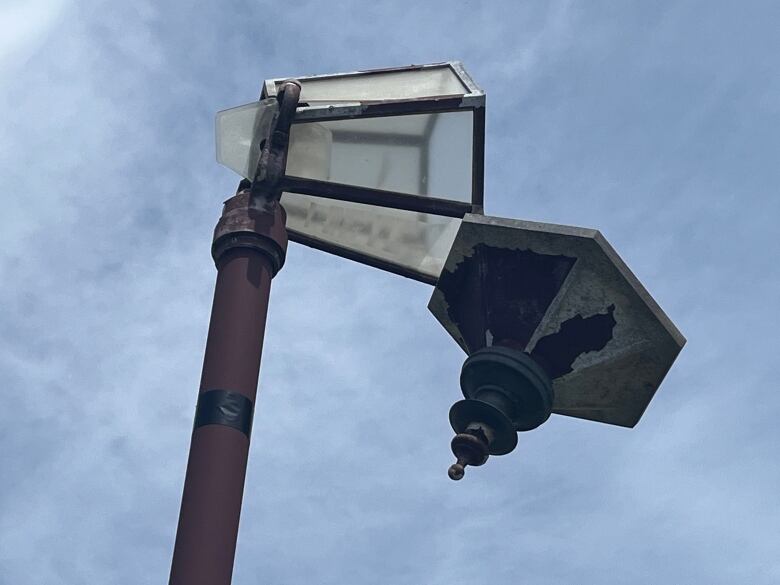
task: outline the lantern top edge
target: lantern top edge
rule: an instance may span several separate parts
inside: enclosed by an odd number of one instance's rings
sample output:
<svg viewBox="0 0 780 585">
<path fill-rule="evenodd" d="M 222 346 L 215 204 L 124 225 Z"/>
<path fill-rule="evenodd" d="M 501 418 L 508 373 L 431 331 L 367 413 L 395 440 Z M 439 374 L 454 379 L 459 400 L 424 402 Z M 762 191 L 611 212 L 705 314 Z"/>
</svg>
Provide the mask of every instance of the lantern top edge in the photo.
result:
<svg viewBox="0 0 780 585">
<path fill-rule="evenodd" d="M 350 72 L 294 77 L 303 85 L 301 105 L 298 109 L 297 119 L 313 117 L 324 113 L 328 118 L 334 114 L 334 109 L 348 115 L 379 107 L 383 111 L 392 115 L 394 105 L 399 106 L 399 114 L 404 113 L 408 108 L 418 106 L 425 110 L 442 108 L 451 110 L 483 108 L 485 104 L 485 93 L 473 80 L 459 60 L 428 64 L 354 71 Z M 347 87 L 358 88 L 359 80 L 372 78 L 376 80 L 379 75 L 394 79 L 389 85 L 395 89 L 384 96 L 359 95 L 360 91 L 353 95 Z M 422 87 L 405 93 L 402 82 L 422 74 L 436 75 L 436 70 L 440 70 L 441 88 Z M 340 86 L 346 88 L 346 95 L 327 97 L 307 96 L 307 84 L 311 89 L 315 85 L 322 87 L 328 84 L 330 89 Z M 265 79 L 261 93 L 260 99 L 276 96 L 279 87 L 291 77 Z"/>
</svg>

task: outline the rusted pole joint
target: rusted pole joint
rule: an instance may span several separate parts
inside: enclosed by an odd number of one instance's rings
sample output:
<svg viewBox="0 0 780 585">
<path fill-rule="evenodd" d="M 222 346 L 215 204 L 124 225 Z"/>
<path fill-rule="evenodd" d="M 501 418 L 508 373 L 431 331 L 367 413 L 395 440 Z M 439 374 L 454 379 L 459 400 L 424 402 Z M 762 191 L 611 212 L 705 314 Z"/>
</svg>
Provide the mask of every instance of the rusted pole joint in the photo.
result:
<svg viewBox="0 0 780 585">
<path fill-rule="evenodd" d="M 228 251 L 239 248 L 252 249 L 261 252 L 269 262 L 272 276 L 276 275 L 284 263 L 287 249 L 286 214 L 280 203 L 282 179 L 285 171 L 290 130 L 300 96 L 301 86 L 299 82 L 292 80 L 283 84 L 279 93 L 279 111 L 272 127 L 270 135 L 265 139 L 253 182 L 242 181 L 237 194 L 225 202 L 222 215 L 215 229 L 212 247 L 212 256 L 219 269 L 221 259 Z"/>
<path fill-rule="evenodd" d="M 222 215 L 215 229 L 212 247 L 212 256 L 218 268 L 223 257 L 231 250 L 239 248 L 256 250 L 263 254 L 269 262 L 272 276 L 275 276 L 284 264 L 288 240 L 285 226 L 286 220 L 286 212 L 278 201 L 266 202 L 259 201 L 253 198 L 249 189 L 244 189 L 225 202 Z"/>
<path fill-rule="evenodd" d="M 269 202 L 279 200 L 282 192 L 282 181 L 286 168 L 290 131 L 300 97 L 301 89 L 300 81 L 290 80 L 281 85 L 277 99 L 280 106 L 268 137 L 264 139 L 263 145 L 251 187 L 251 192 L 253 199 Z"/>
<path fill-rule="evenodd" d="M 273 124 L 270 136 L 265 140 L 253 182 L 242 181 L 237 194 L 225 202 L 222 215 L 215 229 L 211 255 L 219 268 L 221 258 L 229 251 L 238 248 L 251 249 L 261 252 L 269 262 L 272 276 L 276 275 L 284 263 L 287 249 L 286 214 L 279 201 L 281 194 L 281 180 L 285 171 L 290 130 L 300 95 L 301 87 L 298 81 L 289 81 L 282 85 L 278 98 L 280 105 L 277 117 Z"/>
</svg>

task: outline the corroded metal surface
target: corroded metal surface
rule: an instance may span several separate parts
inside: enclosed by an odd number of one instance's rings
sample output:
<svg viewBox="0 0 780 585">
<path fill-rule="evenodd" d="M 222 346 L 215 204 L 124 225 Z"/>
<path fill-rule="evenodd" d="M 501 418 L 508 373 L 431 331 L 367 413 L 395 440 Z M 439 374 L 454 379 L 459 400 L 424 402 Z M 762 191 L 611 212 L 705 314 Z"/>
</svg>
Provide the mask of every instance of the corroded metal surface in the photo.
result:
<svg viewBox="0 0 780 585">
<path fill-rule="evenodd" d="M 295 116 L 301 90 L 300 82 L 289 80 L 283 84 L 279 97 L 279 108 L 277 116 L 273 123 L 269 136 L 263 141 L 262 148 L 251 189 L 252 198 L 256 200 L 270 202 L 278 201 L 281 196 L 282 189 L 281 180 L 285 173 L 290 135 L 290 128 Z"/>
<path fill-rule="evenodd" d="M 217 265 L 224 253 L 231 249 L 240 247 L 256 249 L 266 255 L 270 261 L 273 274 L 277 273 L 284 264 L 288 240 L 285 226 L 286 212 L 278 201 L 264 201 L 254 198 L 246 188 L 225 202 L 222 215 L 214 231 L 212 255 Z"/>
</svg>

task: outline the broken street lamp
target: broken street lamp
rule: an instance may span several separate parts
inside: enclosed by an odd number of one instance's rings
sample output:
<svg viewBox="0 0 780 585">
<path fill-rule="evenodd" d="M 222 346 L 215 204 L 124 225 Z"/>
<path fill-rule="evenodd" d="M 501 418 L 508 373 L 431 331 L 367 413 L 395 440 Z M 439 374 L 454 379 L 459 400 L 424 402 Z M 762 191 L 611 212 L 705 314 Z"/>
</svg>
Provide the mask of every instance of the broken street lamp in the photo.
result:
<svg viewBox="0 0 780 585">
<path fill-rule="evenodd" d="M 291 129 L 281 201 L 287 213 L 287 227 L 290 240 L 435 285 L 463 214 L 483 211 L 484 95 L 457 61 L 439 64 L 341 74 L 296 78 L 301 87 L 300 100 Z M 221 112 L 217 115 L 217 161 L 252 181 L 262 144 L 278 108 L 276 99 L 284 78 L 265 81 L 260 101 Z"/>
<path fill-rule="evenodd" d="M 461 385 L 465 398 L 451 407 L 450 422 L 456 434 L 451 446 L 458 461 L 449 470 L 450 478 L 461 479 L 466 465 L 483 465 L 489 456 L 509 453 L 517 444 L 517 432 L 532 430 L 554 413 L 633 428 L 686 341 L 600 233 L 595 230 L 474 215 L 465 216 L 429 304 L 429 309 L 468 355 L 461 373 Z"/>
<path fill-rule="evenodd" d="M 464 399 L 452 406 L 449 419 L 456 434 L 451 446 L 458 462 L 449 469 L 451 478 L 460 480 L 467 465 L 484 465 L 489 455 L 503 455 L 515 449 L 518 432 L 536 428 L 554 413 L 630 427 L 635 425 L 686 341 L 601 235 L 593 230 L 487 217 L 483 213 L 485 95 L 457 61 L 440 64 L 297 78 L 300 95 L 290 127 L 287 155 L 279 190 L 290 240 L 436 286 L 428 308 L 468 355 L 460 375 Z M 265 81 L 260 101 L 217 114 L 217 160 L 247 179 L 258 181 L 261 155 L 276 127 L 285 78 Z"/>
</svg>

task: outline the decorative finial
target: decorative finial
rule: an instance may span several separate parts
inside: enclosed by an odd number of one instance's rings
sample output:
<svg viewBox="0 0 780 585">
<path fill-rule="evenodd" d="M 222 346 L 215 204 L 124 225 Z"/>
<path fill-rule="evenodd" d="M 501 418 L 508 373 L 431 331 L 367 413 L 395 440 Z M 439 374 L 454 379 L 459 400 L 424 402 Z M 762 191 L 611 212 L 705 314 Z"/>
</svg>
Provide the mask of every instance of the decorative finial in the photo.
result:
<svg viewBox="0 0 780 585">
<path fill-rule="evenodd" d="M 449 468 L 448 474 L 451 479 L 456 481 L 462 479 L 465 473 L 465 467 L 469 465 L 476 466 L 482 465 L 487 461 L 489 454 L 489 443 L 486 435 L 491 432 L 483 426 L 474 424 L 470 426 L 465 432 L 457 434 L 453 439 L 451 443 L 452 450 L 458 461 Z"/>
</svg>

